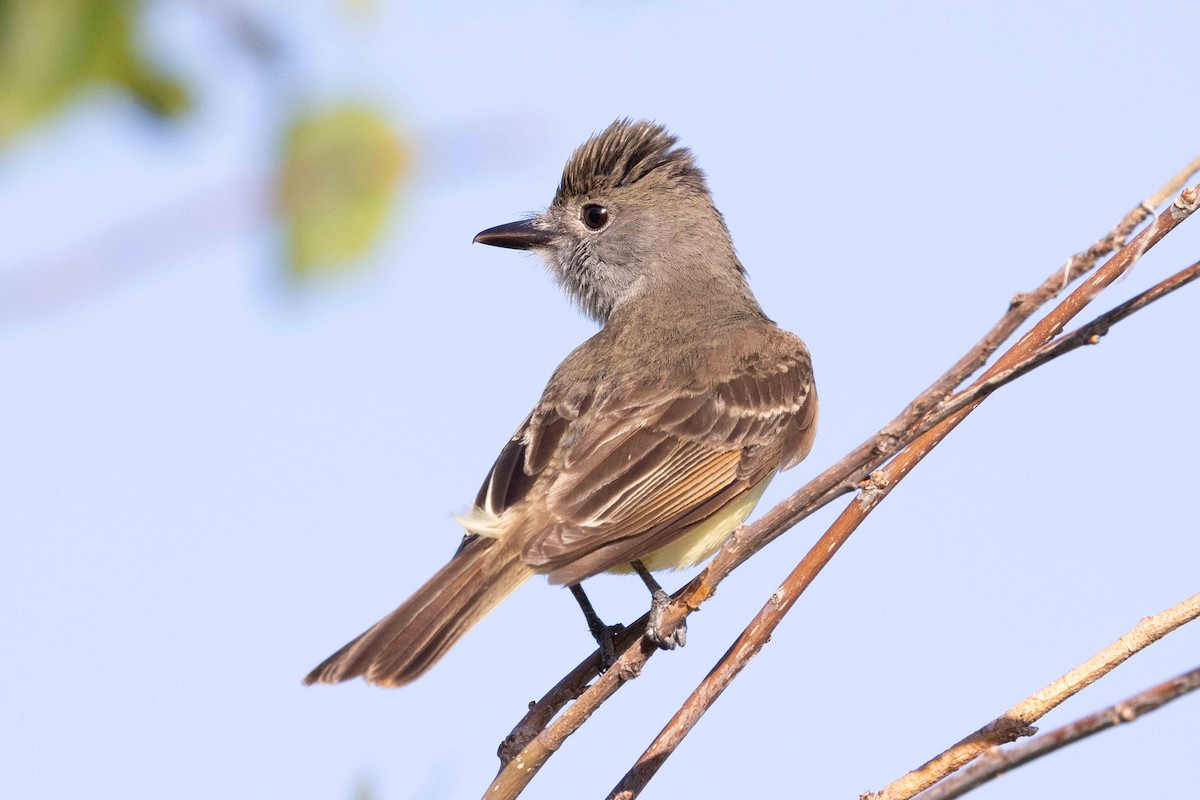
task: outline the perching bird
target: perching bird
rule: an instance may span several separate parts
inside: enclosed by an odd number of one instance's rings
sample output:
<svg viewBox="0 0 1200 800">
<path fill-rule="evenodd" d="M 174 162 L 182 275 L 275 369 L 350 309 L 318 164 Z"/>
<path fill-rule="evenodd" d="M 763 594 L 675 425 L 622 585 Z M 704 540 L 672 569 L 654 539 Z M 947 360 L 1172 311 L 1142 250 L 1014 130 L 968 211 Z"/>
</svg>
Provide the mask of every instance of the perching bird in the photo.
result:
<svg viewBox="0 0 1200 800">
<path fill-rule="evenodd" d="M 775 472 L 793 467 L 808 454 L 814 438 L 818 407 L 809 353 L 801 340 L 770 321 L 752 295 L 726 226 L 690 151 L 658 124 L 620 120 L 586 142 L 570 157 L 550 208 L 532 218 L 482 231 L 474 241 L 536 252 L 572 298 L 603 327 L 558 366 L 537 405 L 502 450 L 469 512 L 461 520 L 468 533 L 455 556 L 404 604 L 314 669 L 305 681 L 334 683 L 360 676 L 380 685 L 399 686 L 418 678 L 491 609 L 535 573 L 571 587 L 600 572 L 637 570 L 656 589 L 648 570 L 690 567 L 708 558 L 747 517 Z M 647 635 L 664 647 L 678 642 L 659 630 L 653 613 Z M 660 613 L 667 597 L 658 589 L 654 610 Z M 602 636 L 593 613 L 588 620 L 599 641 Z"/>
</svg>

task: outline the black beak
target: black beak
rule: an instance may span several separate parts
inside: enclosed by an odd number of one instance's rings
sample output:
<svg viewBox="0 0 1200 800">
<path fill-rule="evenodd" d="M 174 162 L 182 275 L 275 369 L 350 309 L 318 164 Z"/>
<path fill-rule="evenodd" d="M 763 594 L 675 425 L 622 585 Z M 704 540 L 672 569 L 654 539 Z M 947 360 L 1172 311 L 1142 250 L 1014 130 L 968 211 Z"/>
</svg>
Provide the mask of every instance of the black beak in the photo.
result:
<svg viewBox="0 0 1200 800">
<path fill-rule="evenodd" d="M 532 219 L 492 227 L 481 232 L 474 237 L 474 242 L 506 248 L 527 250 L 548 244 L 551 240 L 550 234 L 534 226 Z"/>
</svg>

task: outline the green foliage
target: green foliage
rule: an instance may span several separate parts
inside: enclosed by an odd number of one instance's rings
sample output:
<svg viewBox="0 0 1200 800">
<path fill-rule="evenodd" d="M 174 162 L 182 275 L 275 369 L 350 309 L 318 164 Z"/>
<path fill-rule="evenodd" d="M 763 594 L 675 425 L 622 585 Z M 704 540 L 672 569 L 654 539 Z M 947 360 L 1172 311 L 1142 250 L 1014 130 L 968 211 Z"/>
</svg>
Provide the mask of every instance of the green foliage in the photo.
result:
<svg viewBox="0 0 1200 800">
<path fill-rule="evenodd" d="M 398 181 L 407 172 L 411 157 L 404 142 L 378 113 L 363 106 L 348 106 L 295 119 L 286 136 L 279 196 L 280 209 L 287 227 L 288 264 L 294 278 L 308 278 L 315 275 L 345 271 L 355 259 L 365 254 L 383 232 L 395 197 Z"/>
<path fill-rule="evenodd" d="M 410 161 L 408 146 L 378 112 L 361 105 L 344 105 L 326 111 L 303 114 L 292 120 L 284 134 L 279 164 L 277 209 L 287 230 L 287 271 L 296 280 L 346 271 L 371 248 L 386 228 L 400 179 L 407 173 Z M 183 85 L 163 75 L 141 57 L 134 40 L 143 0 L 0 0 L 0 147 L 13 136 L 46 119 L 96 85 L 115 87 L 155 114 L 166 117 L 178 116 L 189 104 L 189 93 Z"/>
<path fill-rule="evenodd" d="M 163 116 L 176 116 L 188 106 L 189 96 L 183 85 L 166 77 L 143 59 L 132 41 L 139 3 L 129 0 L 0 0 L 0 143 L 51 114 L 96 83 L 107 83 L 125 90 L 150 111 Z"/>
</svg>

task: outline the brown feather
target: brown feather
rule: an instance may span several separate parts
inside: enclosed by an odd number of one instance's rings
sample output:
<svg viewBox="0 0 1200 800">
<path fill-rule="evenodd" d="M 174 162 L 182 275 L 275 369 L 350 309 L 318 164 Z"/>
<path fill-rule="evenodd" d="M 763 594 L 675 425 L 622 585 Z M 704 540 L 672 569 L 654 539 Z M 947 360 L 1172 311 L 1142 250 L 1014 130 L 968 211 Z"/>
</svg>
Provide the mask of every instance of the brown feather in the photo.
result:
<svg viewBox="0 0 1200 800">
<path fill-rule="evenodd" d="M 643 538 L 620 540 L 606 543 L 590 553 L 555 568 L 549 574 L 550 583 L 565 585 L 578 583 L 587 578 L 643 557 L 681 537 L 685 536 L 740 497 L 751 486 L 739 481 L 728 486 L 691 510 L 674 525 L 662 525 L 647 531 Z"/>
<path fill-rule="evenodd" d="M 513 552 L 492 539 L 476 538 L 470 542 L 445 566 L 400 607 L 324 661 L 305 678 L 305 683 L 335 683 L 361 676 L 381 685 L 398 686 L 411 682 L 425 672 L 469 629 L 533 573 Z"/>
<path fill-rule="evenodd" d="M 688 512 L 735 481 L 740 452 L 734 451 L 713 451 L 693 445 L 689 449 L 694 458 L 686 469 L 649 476 L 638 474 L 632 477 L 626 488 L 636 489 L 648 481 L 662 483 L 654 493 L 622 509 L 622 514 L 609 516 L 600 522 L 570 517 L 539 536 L 531 538 L 522 550 L 522 559 L 540 571 L 559 569 L 573 560 L 581 558 L 607 544 L 628 539 L 636 541 L 621 548 L 621 552 L 631 549 L 644 555 L 668 543 L 674 536 L 686 534 L 684 518 Z M 600 572 L 627 563 L 629 559 L 611 561 L 592 558 L 603 563 L 593 572 Z"/>
<path fill-rule="evenodd" d="M 554 458 L 537 458 L 539 470 L 530 470 L 531 484 L 522 486 L 532 510 L 512 535 L 520 540 L 521 558 L 536 570 L 577 577 L 619 567 L 684 537 L 696 524 L 690 513 L 699 508 L 706 519 L 722 509 L 716 498 L 732 503 L 773 470 L 790 467 L 811 448 L 816 403 L 807 351 L 796 337 L 754 320 L 737 335 L 688 358 L 675 354 L 676 363 L 688 363 L 689 369 L 703 371 L 708 359 L 733 365 L 725 378 L 709 385 L 678 377 L 626 387 L 598 379 L 608 371 L 588 354 L 588 345 L 605 346 L 603 332 L 565 361 L 525 426 L 514 438 L 533 443 L 556 439 L 559 450 Z M 568 404 L 585 411 L 568 421 L 556 412 Z M 522 500 L 510 492 L 506 498 L 510 506 Z M 572 391 L 571 403 L 565 403 L 563 391 Z M 527 453 L 526 468 L 534 465 Z"/>
</svg>

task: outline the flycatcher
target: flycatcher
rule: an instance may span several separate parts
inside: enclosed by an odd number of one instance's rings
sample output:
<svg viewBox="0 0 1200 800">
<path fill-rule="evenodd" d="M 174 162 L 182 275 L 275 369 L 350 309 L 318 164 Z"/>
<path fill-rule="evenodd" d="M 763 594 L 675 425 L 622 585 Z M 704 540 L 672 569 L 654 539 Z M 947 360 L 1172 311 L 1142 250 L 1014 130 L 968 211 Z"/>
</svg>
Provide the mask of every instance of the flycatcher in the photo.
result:
<svg viewBox="0 0 1200 800">
<path fill-rule="evenodd" d="M 504 447 L 462 523 L 468 532 L 454 557 L 399 608 L 316 667 L 304 681 L 334 683 L 361 676 L 374 683 L 397 687 L 418 678 L 491 609 L 535 573 L 572 588 L 590 612 L 578 583 L 601 572 L 635 570 L 656 590 L 648 570 L 690 567 L 708 558 L 748 516 L 775 472 L 793 467 L 808 454 L 815 435 L 818 405 L 809 353 L 800 338 L 777 327 L 755 301 L 725 223 L 690 152 L 659 124 L 619 120 L 578 148 L 567 163 L 552 204 L 542 215 L 482 231 L 475 242 L 536 252 L 566 291 L 602 328 L 557 367 L 537 405 Z M 654 614 L 647 635 L 662 647 L 682 643 L 682 634 L 663 636 Z M 588 622 L 599 640 L 605 631 L 591 614 Z M 661 612 L 667 597 L 658 589 L 654 609 Z"/>
</svg>

